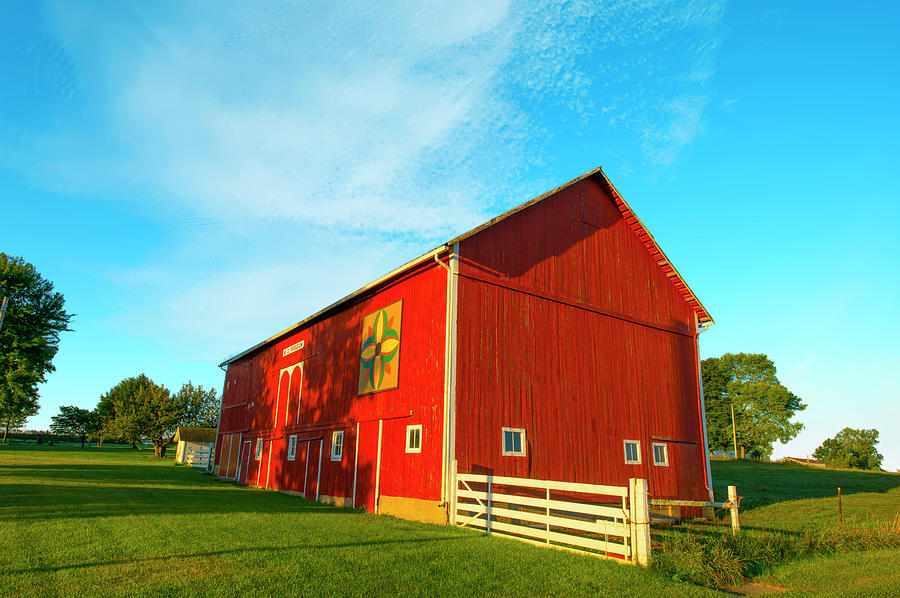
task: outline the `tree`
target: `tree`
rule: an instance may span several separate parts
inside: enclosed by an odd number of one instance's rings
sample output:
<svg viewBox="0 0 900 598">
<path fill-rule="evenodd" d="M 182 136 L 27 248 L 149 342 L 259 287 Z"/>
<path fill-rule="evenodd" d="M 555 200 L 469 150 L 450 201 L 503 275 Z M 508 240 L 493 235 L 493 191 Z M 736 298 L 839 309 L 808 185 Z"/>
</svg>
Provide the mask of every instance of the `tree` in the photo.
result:
<svg viewBox="0 0 900 598">
<path fill-rule="evenodd" d="M 97 427 L 97 419 L 95 414 L 90 410 L 80 408 L 76 406 L 60 406 L 60 414 L 51 418 L 52 422 L 50 426 L 51 431 L 55 434 L 75 436 L 80 437 L 81 443 L 81 448 L 84 448 L 85 442 L 88 436 L 94 434 Z"/>
<path fill-rule="evenodd" d="M 167 388 L 152 381 L 146 375 L 142 374 L 136 377 L 128 378 L 122 381 L 102 396 L 97 408 L 105 438 L 120 437 L 136 446 L 145 440 L 152 443 L 156 457 L 164 457 L 168 445 L 173 439 L 178 426 L 183 422 L 187 409 L 183 398 L 172 394 Z"/>
<path fill-rule="evenodd" d="M 187 426 L 214 427 L 218 424 L 219 400 L 214 389 L 204 390 L 203 385 L 194 386 L 190 380 L 176 394 L 176 401 L 184 406 L 185 411 L 180 425 Z"/>
<path fill-rule="evenodd" d="M 184 405 L 163 386 L 155 384 L 151 381 L 150 385 L 141 388 L 135 398 L 134 410 L 132 414 L 132 422 L 140 436 L 150 441 L 154 448 L 154 452 L 157 457 L 164 457 L 168 444 L 173 440 L 178 426 L 183 419 L 185 410 Z"/>
<path fill-rule="evenodd" d="M 105 439 L 122 439 L 138 448 L 141 441 L 141 436 L 135 427 L 133 415 L 135 397 L 139 394 L 140 389 L 151 384 L 151 380 L 143 373 L 138 376 L 124 379 L 108 391 L 102 395 L 95 410 L 99 428 L 100 444 Z"/>
<path fill-rule="evenodd" d="M 9 297 L 7 312 L 0 330 L 0 420 L 5 424 L 4 439 L 15 421 L 35 414 L 39 410 L 37 386 L 46 381 L 47 374 L 55 370 L 52 361 L 58 350 L 60 333 L 68 330 L 68 323 L 72 316 L 64 310 L 64 298 L 62 294 L 53 290 L 53 284 L 42 277 L 32 265 L 19 258 L 0 253 L 0 297 Z"/>
<path fill-rule="evenodd" d="M 731 411 L 733 405 L 737 442 L 742 451 L 758 457 L 767 457 L 772 454 L 774 440 L 786 443 L 803 429 L 803 423 L 789 421 L 796 413 L 807 408 L 800 399 L 781 384 L 777 377 L 774 363 L 764 354 L 727 353 L 718 358 L 709 358 L 702 361 L 702 370 L 709 448 L 727 450 L 733 446 Z"/>
<path fill-rule="evenodd" d="M 878 442 L 879 432 L 874 429 L 861 430 L 849 428 L 845 428 L 834 437 L 827 439 L 814 451 L 813 456 L 817 459 L 832 467 L 867 469 L 880 469 L 884 457 L 877 450 L 875 446 Z"/>
<path fill-rule="evenodd" d="M 15 430 L 19 429 L 23 426 L 30 415 L 34 413 L 21 413 L 19 414 L 5 415 L 2 421 L 4 428 L 4 432 L 3 443 L 6 443 L 7 436 L 10 430 Z"/>
</svg>

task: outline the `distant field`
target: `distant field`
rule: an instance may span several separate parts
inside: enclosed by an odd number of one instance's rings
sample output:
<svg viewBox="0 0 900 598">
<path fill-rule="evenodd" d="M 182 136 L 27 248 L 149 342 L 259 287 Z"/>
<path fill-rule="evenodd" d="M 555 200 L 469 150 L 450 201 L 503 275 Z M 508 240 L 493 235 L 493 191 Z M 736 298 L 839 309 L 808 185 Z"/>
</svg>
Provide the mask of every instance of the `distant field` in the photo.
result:
<svg viewBox="0 0 900 598">
<path fill-rule="evenodd" d="M 753 579 L 780 587 L 805 589 L 819 595 L 848 596 L 900 596 L 900 484 L 900 474 L 818 469 L 803 466 L 761 463 L 746 461 L 713 460 L 712 467 L 716 500 L 726 500 L 728 485 L 735 485 L 742 499 L 740 519 L 743 540 L 731 547 Z M 654 540 L 700 538 L 706 556 L 724 556 L 717 548 L 731 536 L 726 513 L 722 512 L 724 520 L 717 525 L 691 521 L 654 534 Z M 842 489 L 843 525 L 839 521 L 837 487 Z M 674 570 L 691 572 L 689 561 Z M 778 596 L 791 596 L 792 591 Z"/>
<path fill-rule="evenodd" d="M 36 446 L 19 444 L 0 448 L 0 596 L 299 595 L 303 596 L 418 595 L 467 596 L 722 596 L 719 592 L 674 579 L 669 574 L 487 536 L 474 531 L 419 524 L 338 509 L 273 492 L 238 487 L 128 448 L 81 449 L 76 446 Z M 741 521 L 751 534 L 754 528 L 797 530 L 809 525 L 827 527 L 833 517 L 829 489 L 837 479 L 844 485 L 846 517 L 861 521 L 891 516 L 900 508 L 900 476 L 812 471 L 798 468 L 745 463 L 715 462 L 717 486 L 736 481 L 747 506 Z M 771 583 L 835 595 L 900 595 L 896 570 L 900 548 L 859 552 L 847 551 L 769 568 L 762 576 Z M 780 595 L 806 595 L 803 590 Z M 718 532 L 726 526 L 706 526 Z"/>
<path fill-rule="evenodd" d="M 885 521 L 900 514 L 900 473 L 873 473 L 858 471 L 818 469 L 799 465 L 769 464 L 735 461 L 712 461 L 716 500 L 726 500 L 728 485 L 737 485 L 739 495 L 743 496 L 741 520 L 746 528 L 759 527 L 792 530 L 816 528 L 821 529 L 838 526 L 838 486 L 842 489 L 843 516 L 845 524 Z"/>
</svg>

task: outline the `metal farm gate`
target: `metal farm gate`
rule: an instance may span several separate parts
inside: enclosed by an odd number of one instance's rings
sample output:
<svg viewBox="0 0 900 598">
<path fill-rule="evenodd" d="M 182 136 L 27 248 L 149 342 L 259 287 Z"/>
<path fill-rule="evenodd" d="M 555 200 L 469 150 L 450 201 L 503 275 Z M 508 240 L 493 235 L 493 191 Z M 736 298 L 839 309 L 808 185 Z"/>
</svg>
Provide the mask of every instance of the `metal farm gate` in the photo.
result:
<svg viewBox="0 0 900 598">
<path fill-rule="evenodd" d="M 451 515 L 454 525 L 482 528 L 487 534 L 498 534 L 535 544 L 560 548 L 647 565 L 650 556 L 649 511 L 646 479 L 630 479 L 628 487 L 611 486 L 462 473 L 457 473 Z"/>
</svg>

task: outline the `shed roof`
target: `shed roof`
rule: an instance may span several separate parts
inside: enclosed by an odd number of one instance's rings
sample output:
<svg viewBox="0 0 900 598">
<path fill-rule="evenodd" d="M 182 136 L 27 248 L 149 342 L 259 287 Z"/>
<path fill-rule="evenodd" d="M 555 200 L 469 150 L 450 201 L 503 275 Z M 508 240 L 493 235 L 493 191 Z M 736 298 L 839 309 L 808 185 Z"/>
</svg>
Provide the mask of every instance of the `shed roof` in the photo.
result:
<svg viewBox="0 0 900 598">
<path fill-rule="evenodd" d="M 298 330 L 307 324 L 379 285 L 410 269 L 447 251 L 453 244 L 468 238 L 489 227 L 583 180 L 594 177 L 604 186 L 615 202 L 625 221 L 635 233 L 659 266 L 676 287 L 696 314 L 701 325 L 708 326 L 715 322 L 658 245 L 653 237 L 618 192 L 606 176 L 600 166 L 579 176 L 574 179 L 522 204 L 454 238 L 440 246 L 405 264 L 367 285 L 351 293 L 294 325 L 251 347 L 224 360 L 219 366 L 225 366 L 257 350 Z"/>
<path fill-rule="evenodd" d="M 212 443 L 216 442 L 216 428 L 208 427 L 178 427 L 176 433 L 174 440 L 176 443 L 180 441 L 203 443 Z"/>
</svg>

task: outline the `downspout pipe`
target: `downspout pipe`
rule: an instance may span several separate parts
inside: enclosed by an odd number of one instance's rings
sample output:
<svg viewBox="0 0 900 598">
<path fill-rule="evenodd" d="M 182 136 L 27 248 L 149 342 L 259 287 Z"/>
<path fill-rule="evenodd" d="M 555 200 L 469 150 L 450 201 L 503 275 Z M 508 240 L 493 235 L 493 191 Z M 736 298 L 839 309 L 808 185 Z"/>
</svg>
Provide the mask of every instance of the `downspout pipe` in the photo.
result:
<svg viewBox="0 0 900 598">
<path fill-rule="evenodd" d="M 448 274 L 452 274 L 451 267 L 441 261 L 438 253 L 436 252 L 434 255 L 434 259 L 438 265 L 442 267 L 447 270 Z M 446 244 L 442 247 L 449 252 L 451 248 Z"/>
<path fill-rule="evenodd" d="M 447 288 L 445 334 L 445 357 L 442 440 L 442 462 L 441 499 L 442 505 L 450 505 L 455 491 L 451 486 L 454 478 L 452 469 L 455 457 L 455 377 L 456 357 L 457 301 L 458 243 L 444 244 L 441 251 L 435 251 L 434 260 L 447 271 Z M 449 266 L 440 260 L 439 254 L 447 251 Z M 453 519 L 448 510 L 448 521 Z"/>
<path fill-rule="evenodd" d="M 219 408 L 219 412 L 217 421 L 215 443 L 214 441 L 212 456 L 208 469 L 209 472 L 215 472 L 218 476 L 218 472 L 215 467 L 215 461 L 218 455 L 216 450 L 218 446 L 219 438 L 219 431 L 221 423 L 222 414 L 224 407 L 224 393 L 227 382 L 227 374 L 228 366 L 222 367 L 220 364 L 219 368 L 226 372 L 226 378 L 223 387 L 222 395 Z"/>
<path fill-rule="evenodd" d="M 711 468 L 709 456 L 708 435 L 707 431 L 705 405 L 702 375 L 702 368 L 699 350 L 699 335 L 707 330 L 709 326 L 701 326 L 695 313 L 695 322 L 696 332 L 694 336 L 697 368 L 697 383 L 700 413 L 699 414 L 703 437 L 703 445 L 706 473 L 706 484 L 710 502 L 714 501 L 713 487 L 711 473 Z"/>
</svg>

